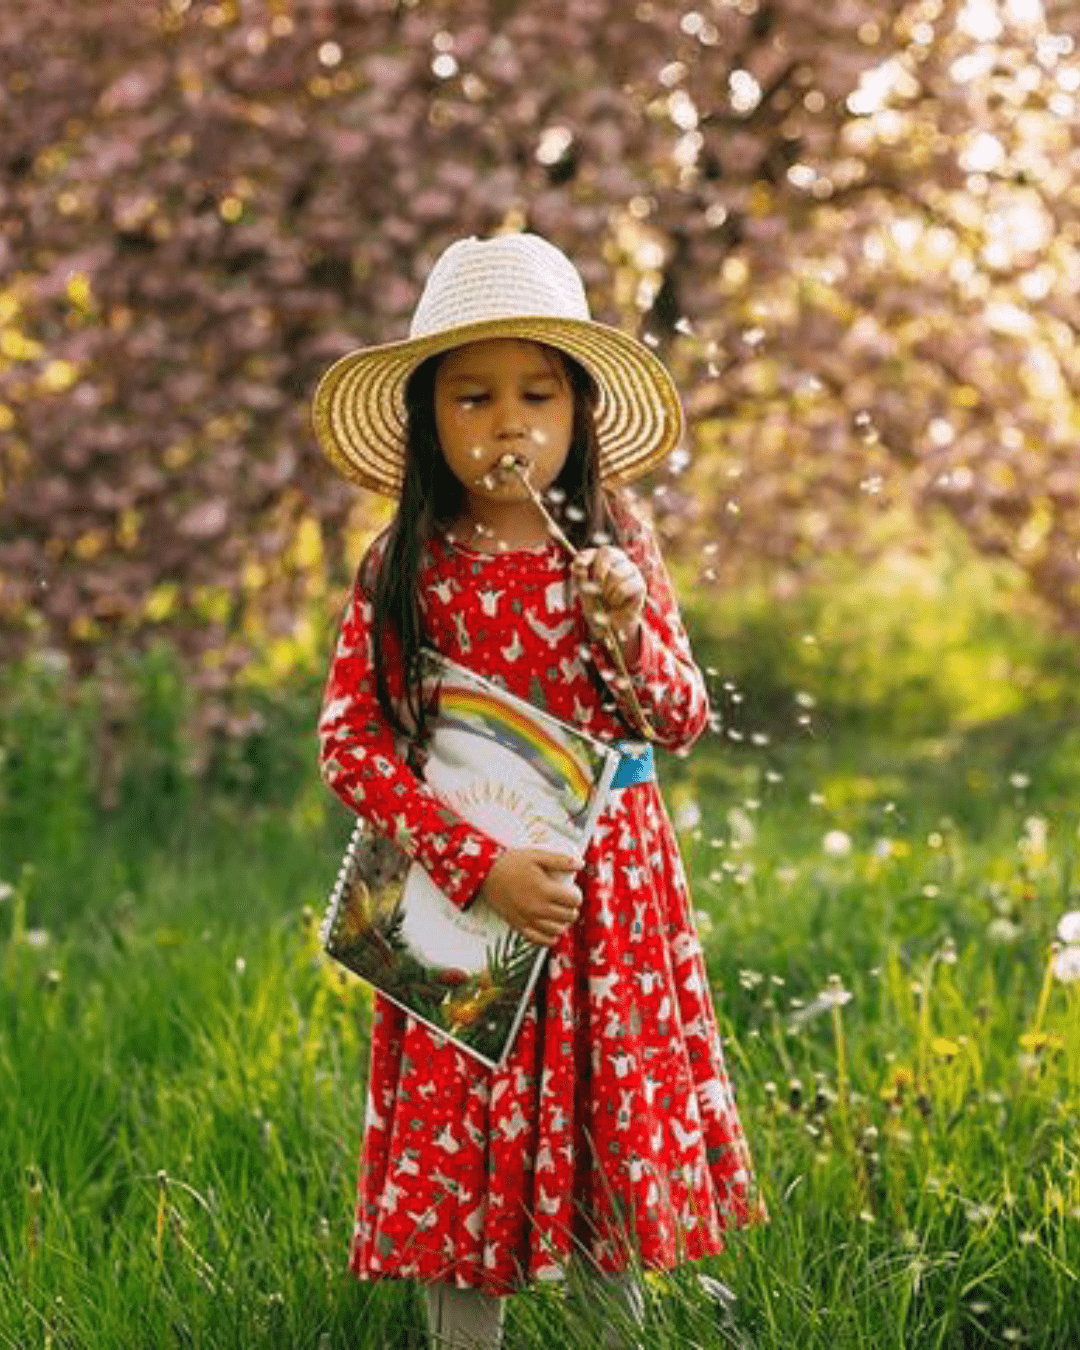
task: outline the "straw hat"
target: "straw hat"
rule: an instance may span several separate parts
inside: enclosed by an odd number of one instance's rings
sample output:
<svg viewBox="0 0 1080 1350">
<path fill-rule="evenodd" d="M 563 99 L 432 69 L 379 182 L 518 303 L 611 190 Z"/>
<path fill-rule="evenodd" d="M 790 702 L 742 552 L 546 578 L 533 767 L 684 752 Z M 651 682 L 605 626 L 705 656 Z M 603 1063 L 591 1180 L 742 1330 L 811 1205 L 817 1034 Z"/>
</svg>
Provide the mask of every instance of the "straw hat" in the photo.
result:
<svg viewBox="0 0 1080 1350">
<path fill-rule="evenodd" d="M 626 482 L 649 471 L 676 448 L 684 426 L 678 394 L 668 371 L 648 348 L 622 331 L 591 320 L 581 277 L 567 257 L 544 239 L 532 234 L 508 234 L 485 240 L 467 238 L 451 244 L 433 266 L 411 321 L 409 339 L 356 351 L 339 359 L 321 379 L 314 396 L 313 427 L 324 452 L 345 478 L 390 496 L 399 493 L 403 471 L 405 411 L 404 390 L 409 376 L 427 357 L 467 343 L 490 338 L 519 338 L 548 344 L 574 357 L 595 379 L 600 395 L 596 413 L 602 479 L 607 483 Z"/>
</svg>

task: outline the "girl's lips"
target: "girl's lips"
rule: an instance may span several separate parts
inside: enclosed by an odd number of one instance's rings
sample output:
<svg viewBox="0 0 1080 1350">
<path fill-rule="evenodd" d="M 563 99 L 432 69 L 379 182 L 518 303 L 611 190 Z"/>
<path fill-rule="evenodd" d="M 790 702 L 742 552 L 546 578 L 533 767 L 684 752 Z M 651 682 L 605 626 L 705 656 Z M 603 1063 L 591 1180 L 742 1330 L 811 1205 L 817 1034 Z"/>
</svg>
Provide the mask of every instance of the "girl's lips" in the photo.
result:
<svg viewBox="0 0 1080 1350">
<path fill-rule="evenodd" d="M 475 481 L 490 491 L 498 485 L 498 480 L 511 473 L 520 472 L 526 472 L 532 466 L 524 455 L 506 452 L 484 473 Z"/>
</svg>

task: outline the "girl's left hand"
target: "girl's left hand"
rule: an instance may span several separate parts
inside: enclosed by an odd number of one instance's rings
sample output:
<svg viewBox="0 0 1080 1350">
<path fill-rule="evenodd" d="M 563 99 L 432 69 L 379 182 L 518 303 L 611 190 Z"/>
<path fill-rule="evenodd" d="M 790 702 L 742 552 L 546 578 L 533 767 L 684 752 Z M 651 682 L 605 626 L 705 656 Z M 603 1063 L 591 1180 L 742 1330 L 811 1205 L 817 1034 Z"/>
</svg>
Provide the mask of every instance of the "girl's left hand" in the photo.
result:
<svg viewBox="0 0 1080 1350">
<path fill-rule="evenodd" d="M 625 551 L 608 545 L 597 548 L 583 549 L 572 562 L 572 573 L 590 626 L 601 631 L 610 625 L 623 648 L 633 645 L 639 633 L 641 618 L 647 594 L 646 584 L 641 571 Z"/>
</svg>

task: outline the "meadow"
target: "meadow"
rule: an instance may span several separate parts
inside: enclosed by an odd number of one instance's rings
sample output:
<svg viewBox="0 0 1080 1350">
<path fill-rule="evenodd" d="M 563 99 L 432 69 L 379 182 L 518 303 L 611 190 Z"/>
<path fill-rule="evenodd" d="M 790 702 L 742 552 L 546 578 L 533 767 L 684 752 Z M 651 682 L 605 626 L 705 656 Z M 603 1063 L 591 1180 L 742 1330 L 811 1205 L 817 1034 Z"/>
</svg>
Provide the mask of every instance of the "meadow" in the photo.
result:
<svg viewBox="0 0 1080 1350">
<path fill-rule="evenodd" d="M 1075 909 L 1080 733 L 1063 707 L 1021 706 L 995 718 L 874 736 L 804 692 L 784 711 L 749 708 L 731 681 L 715 686 L 718 726 L 688 759 L 667 758 L 662 782 L 683 843 L 730 1065 L 770 1217 L 701 1268 L 645 1279 L 648 1347 L 1065 1347 L 1080 1344 L 1080 953 L 1080 918 L 1057 926 Z M 422 1345 L 420 1305 L 408 1287 L 361 1287 L 344 1273 L 363 1100 L 369 997 L 321 958 L 316 931 L 348 823 L 316 777 L 310 729 L 317 689 L 313 682 L 268 709 L 264 729 L 192 773 L 182 732 L 182 685 L 166 659 L 143 666 L 137 719 L 104 807 L 95 768 L 101 738 L 91 687 L 76 693 L 47 661 L 6 682 L 0 732 L 0 1347 L 221 1347 L 356 1350 Z M 575 1310 L 547 1291 L 512 1301 L 507 1348 L 595 1345 L 604 1310 Z M 737 1298 L 725 1317 L 698 1277 L 721 1279 Z"/>
</svg>

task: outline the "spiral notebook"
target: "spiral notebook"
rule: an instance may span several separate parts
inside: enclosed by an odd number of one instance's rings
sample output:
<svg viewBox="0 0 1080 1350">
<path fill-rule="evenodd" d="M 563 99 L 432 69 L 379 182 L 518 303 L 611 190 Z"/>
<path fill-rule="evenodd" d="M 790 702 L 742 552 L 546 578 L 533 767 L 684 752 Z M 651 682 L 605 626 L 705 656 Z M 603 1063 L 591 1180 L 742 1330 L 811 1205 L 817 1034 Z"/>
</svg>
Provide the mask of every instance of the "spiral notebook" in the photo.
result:
<svg viewBox="0 0 1080 1350">
<path fill-rule="evenodd" d="M 326 912 L 322 936 L 327 953 L 426 1025 L 490 1067 L 503 1063 L 526 1013 L 548 949 L 528 942 L 480 899 L 463 911 L 433 884 L 425 869 L 360 819 L 353 830 Z M 432 652 L 423 653 L 424 688 L 435 709 L 420 757 L 422 778 L 434 793 L 458 814 L 506 846 L 538 848 L 577 855 L 583 853 L 608 796 L 620 759 L 619 752 L 480 676 Z"/>
</svg>

